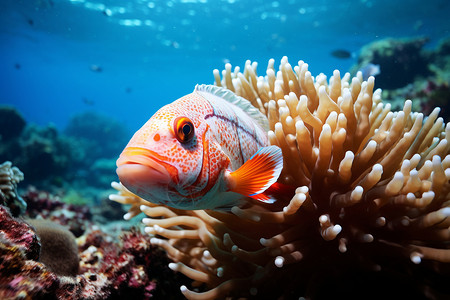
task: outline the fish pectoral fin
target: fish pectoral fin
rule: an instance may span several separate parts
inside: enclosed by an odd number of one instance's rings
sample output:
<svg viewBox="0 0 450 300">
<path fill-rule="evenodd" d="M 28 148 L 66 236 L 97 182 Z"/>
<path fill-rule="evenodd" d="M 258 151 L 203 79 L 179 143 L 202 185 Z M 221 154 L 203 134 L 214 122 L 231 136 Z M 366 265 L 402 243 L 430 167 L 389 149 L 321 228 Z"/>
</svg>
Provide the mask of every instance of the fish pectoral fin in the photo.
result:
<svg viewBox="0 0 450 300">
<path fill-rule="evenodd" d="M 276 199 L 272 198 L 272 196 L 267 194 L 263 192 L 263 193 L 258 194 L 250 196 L 249 197 L 253 199 L 257 200 L 264 203 L 271 204 L 276 202 Z"/>
<path fill-rule="evenodd" d="M 272 203 L 271 198 L 262 194 L 260 198 L 257 195 L 261 194 L 273 184 L 277 181 L 283 167 L 283 158 L 281 149 L 275 145 L 261 148 L 247 161 L 239 168 L 235 171 L 227 173 L 225 177 L 227 181 L 230 191 L 241 194 L 245 196 L 254 198 L 263 202 Z"/>
</svg>

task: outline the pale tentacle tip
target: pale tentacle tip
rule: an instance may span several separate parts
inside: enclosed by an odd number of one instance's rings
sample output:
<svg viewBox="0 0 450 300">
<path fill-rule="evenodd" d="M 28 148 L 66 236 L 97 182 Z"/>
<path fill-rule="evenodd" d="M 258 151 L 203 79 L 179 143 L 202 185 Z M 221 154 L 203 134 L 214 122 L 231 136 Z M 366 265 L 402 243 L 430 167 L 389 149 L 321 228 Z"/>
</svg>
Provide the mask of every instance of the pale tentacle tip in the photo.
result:
<svg viewBox="0 0 450 300">
<path fill-rule="evenodd" d="M 333 228 L 333 232 L 335 235 L 339 234 L 342 230 L 342 226 L 338 224 L 336 224 Z"/>
<path fill-rule="evenodd" d="M 155 245 L 160 245 L 162 244 L 162 240 L 158 238 L 151 238 L 150 240 L 150 244 Z"/>
<path fill-rule="evenodd" d="M 124 213 L 123 219 L 128 221 L 129 220 L 132 218 L 133 214 L 129 212 L 125 214 Z"/>
<path fill-rule="evenodd" d="M 264 238 L 260 238 L 260 241 L 261 245 L 266 246 L 268 246 L 268 240 Z"/>
<path fill-rule="evenodd" d="M 140 205 L 140 207 L 139 207 L 142 212 L 144 212 L 147 208 L 148 210 L 148 206 L 144 205 Z"/>
<path fill-rule="evenodd" d="M 155 231 L 153 227 L 149 226 L 144 228 L 145 233 L 150 234 L 155 234 Z"/>
<path fill-rule="evenodd" d="M 417 264 L 421 263 L 421 255 L 419 253 L 415 252 L 411 253 L 410 257 L 411 261 L 415 264 Z"/>
<path fill-rule="evenodd" d="M 205 258 L 212 258 L 212 257 L 211 253 L 207 250 L 204 250 L 203 255 Z"/>
<path fill-rule="evenodd" d="M 179 264 L 173 263 L 169 263 L 168 267 L 172 270 L 174 271 L 178 271 L 179 270 L 178 265 Z"/>
<path fill-rule="evenodd" d="M 443 216 L 448 217 L 450 216 L 450 207 L 446 207 L 441 210 L 441 211 L 443 215 Z"/>
<path fill-rule="evenodd" d="M 274 260 L 275 265 L 279 268 L 283 267 L 285 261 L 284 257 L 280 256 L 278 256 L 277 258 L 276 256 L 275 262 Z"/>
</svg>

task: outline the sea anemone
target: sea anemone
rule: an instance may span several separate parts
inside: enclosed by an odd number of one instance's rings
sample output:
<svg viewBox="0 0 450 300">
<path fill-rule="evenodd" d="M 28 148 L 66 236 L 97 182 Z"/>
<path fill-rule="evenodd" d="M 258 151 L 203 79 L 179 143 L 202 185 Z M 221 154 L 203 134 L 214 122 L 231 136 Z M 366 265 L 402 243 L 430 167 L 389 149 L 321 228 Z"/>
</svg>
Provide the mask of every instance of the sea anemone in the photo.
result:
<svg viewBox="0 0 450 300">
<path fill-rule="evenodd" d="M 393 287 L 392 280 L 403 283 L 391 295 L 413 295 L 420 292 L 427 296 L 447 294 L 450 256 L 450 161 L 449 148 L 450 124 L 445 125 L 436 107 L 429 116 L 411 111 L 411 100 L 405 101 L 403 110 L 393 112 L 390 105 L 382 102 L 380 89 L 374 91 L 374 77 L 363 82 L 361 72 L 351 79 L 348 73 L 343 76 L 336 70 L 328 82 L 324 74 L 313 77 L 302 60 L 293 68 L 284 56 L 277 72 L 274 67 L 274 60 L 270 60 L 265 76 L 257 76 L 257 63 L 246 62 L 243 72 L 227 63 L 221 77 L 219 70 L 214 70 L 215 83 L 228 89 L 245 98 L 267 115 L 270 130 L 268 134 L 270 143 L 282 149 L 285 163 L 279 182 L 297 187 L 294 194 L 273 204 L 258 204 L 251 202 L 243 207 L 233 207 L 230 212 L 205 210 L 185 211 L 151 203 L 136 196 L 117 183 L 111 184 L 120 194 L 109 196 L 111 200 L 132 205 L 126 216 L 127 220 L 143 211 L 149 217 L 142 220 L 151 236 L 150 243 L 163 247 L 173 261 L 169 266 L 195 280 L 201 288 L 195 292 L 182 285 L 181 290 L 187 299 L 213 299 L 225 297 L 308 297 L 315 298 L 364 294 L 382 295 Z"/>
</svg>

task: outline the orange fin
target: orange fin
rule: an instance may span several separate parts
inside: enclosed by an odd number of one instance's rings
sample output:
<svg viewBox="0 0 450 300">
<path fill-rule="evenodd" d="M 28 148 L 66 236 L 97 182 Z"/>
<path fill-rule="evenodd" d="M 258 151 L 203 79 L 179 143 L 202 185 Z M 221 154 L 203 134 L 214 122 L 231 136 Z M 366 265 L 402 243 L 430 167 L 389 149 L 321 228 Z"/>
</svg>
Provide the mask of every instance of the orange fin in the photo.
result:
<svg viewBox="0 0 450 300">
<path fill-rule="evenodd" d="M 275 202 L 277 198 L 278 199 L 283 198 L 291 199 L 295 193 L 296 187 L 284 184 L 277 182 L 275 182 L 267 189 L 262 193 L 251 196 L 250 197 L 261 202 L 270 204 Z"/>
<path fill-rule="evenodd" d="M 264 192 L 259 194 L 248 196 L 251 198 L 259 201 L 264 203 L 271 204 L 275 202 L 276 202 L 276 198 L 275 200 L 271 195 L 269 195 Z"/>
<path fill-rule="evenodd" d="M 262 193 L 277 181 L 283 167 L 283 158 L 281 149 L 275 145 L 261 148 L 247 161 L 237 170 L 226 175 L 226 179 L 231 191 L 250 197 L 252 197 L 261 201 L 271 203 L 270 197 L 261 195 L 262 198 L 258 197 L 253 197 Z"/>
</svg>

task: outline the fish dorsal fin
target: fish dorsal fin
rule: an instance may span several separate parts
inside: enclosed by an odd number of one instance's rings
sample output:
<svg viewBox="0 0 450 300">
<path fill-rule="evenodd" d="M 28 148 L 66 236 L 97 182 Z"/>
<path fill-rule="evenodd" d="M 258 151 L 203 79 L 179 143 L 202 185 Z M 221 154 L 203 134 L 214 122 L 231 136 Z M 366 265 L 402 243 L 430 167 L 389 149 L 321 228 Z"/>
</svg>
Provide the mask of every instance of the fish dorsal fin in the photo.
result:
<svg viewBox="0 0 450 300">
<path fill-rule="evenodd" d="M 252 105 L 250 101 L 242 97 L 238 96 L 231 91 L 225 88 L 212 85 L 207 85 L 204 84 L 200 85 L 196 85 L 194 92 L 197 92 L 207 97 L 204 93 L 209 94 L 219 97 L 224 100 L 235 105 L 240 108 L 260 125 L 266 132 L 269 130 L 269 126 L 267 117 L 263 114 L 257 108 Z"/>
</svg>

